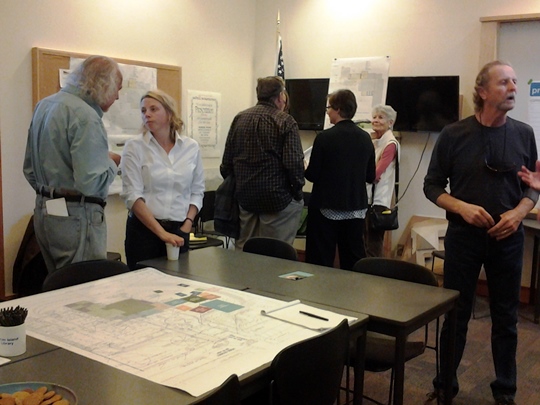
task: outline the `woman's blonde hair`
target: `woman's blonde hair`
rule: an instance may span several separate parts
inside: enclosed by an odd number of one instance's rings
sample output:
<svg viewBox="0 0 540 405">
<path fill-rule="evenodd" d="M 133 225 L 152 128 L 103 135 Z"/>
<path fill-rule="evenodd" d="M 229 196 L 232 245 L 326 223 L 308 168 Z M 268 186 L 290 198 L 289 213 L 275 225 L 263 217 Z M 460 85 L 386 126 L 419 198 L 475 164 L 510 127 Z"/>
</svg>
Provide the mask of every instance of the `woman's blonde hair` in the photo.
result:
<svg viewBox="0 0 540 405">
<path fill-rule="evenodd" d="M 159 102 L 164 108 L 168 114 L 169 118 L 169 135 L 172 142 L 175 142 L 176 136 L 176 132 L 180 132 L 183 127 L 183 122 L 179 116 L 177 111 L 176 104 L 175 100 L 168 94 L 161 90 L 155 89 L 146 92 L 141 98 L 140 103 L 146 98 L 151 98 Z M 149 131 L 143 123 L 142 133 L 143 131 L 143 135 Z"/>
</svg>

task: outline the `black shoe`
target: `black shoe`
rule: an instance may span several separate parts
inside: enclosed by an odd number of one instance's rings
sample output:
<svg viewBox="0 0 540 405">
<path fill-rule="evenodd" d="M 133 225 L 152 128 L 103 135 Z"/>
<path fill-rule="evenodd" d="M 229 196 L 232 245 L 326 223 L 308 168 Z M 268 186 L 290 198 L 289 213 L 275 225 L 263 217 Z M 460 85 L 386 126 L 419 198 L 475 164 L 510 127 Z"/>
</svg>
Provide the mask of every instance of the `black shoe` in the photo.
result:
<svg viewBox="0 0 540 405">
<path fill-rule="evenodd" d="M 500 399 L 496 399 L 495 401 L 495 405 L 516 405 L 515 401 L 512 399 L 507 399 L 504 398 Z"/>
<path fill-rule="evenodd" d="M 445 399 L 444 390 L 442 389 L 435 389 L 435 390 L 426 394 L 427 399 L 424 403 L 424 404 L 428 404 L 433 401 L 438 399 L 439 403 L 444 403 L 444 397 Z M 452 398 L 454 398 L 457 396 L 457 392 L 452 394 Z"/>
<path fill-rule="evenodd" d="M 435 390 L 426 394 L 427 400 L 423 403 L 426 405 L 433 401 L 437 401 L 438 399 L 442 404 L 444 401 L 444 390 L 438 389 Z"/>
</svg>

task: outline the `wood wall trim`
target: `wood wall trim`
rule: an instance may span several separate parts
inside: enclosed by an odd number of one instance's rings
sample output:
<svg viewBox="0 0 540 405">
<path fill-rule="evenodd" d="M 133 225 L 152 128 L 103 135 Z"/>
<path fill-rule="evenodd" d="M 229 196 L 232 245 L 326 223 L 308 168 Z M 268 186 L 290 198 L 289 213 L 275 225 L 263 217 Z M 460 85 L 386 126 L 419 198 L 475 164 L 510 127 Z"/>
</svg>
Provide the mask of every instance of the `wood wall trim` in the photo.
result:
<svg viewBox="0 0 540 405">
<path fill-rule="evenodd" d="M 491 61 L 496 60 L 498 56 L 497 52 L 498 46 L 498 33 L 501 23 L 516 23 L 523 22 L 540 21 L 540 13 L 535 13 L 533 14 L 524 14 L 500 16 L 482 17 L 480 18 L 481 26 L 480 47 L 479 62 L 479 70 L 487 63 Z"/>
<path fill-rule="evenodd" d="M 479 21 L 483 23 L 490 22 L 523 22 L 540 20 L 540 13 L 534 13 L 532 14 L 527 14 L 509 15 L 501 16 L 481 17 Z"/>
<path fill-rule="evenodd" d="M 496 22 L 486 22 L 481 24 L 481 42 L 479 60 L 479 68 L 483 67 L 487 63 L 497 59 L 498 36 L 498 32 L 500 23 Z"/>
<path fill-rule="evenodd" d="M 7 299 L 5 293 L 6 289 L 5 280 L 5 270 L 4 237 L 3 214 L 3 203 L 2 196 L 3 198 L 2 179 L 2 175 L 1 152 L 1 147 L 0 149 L 0 301 Z M 1 139 L 1 132 L 0 137 Z"/>
</svg>

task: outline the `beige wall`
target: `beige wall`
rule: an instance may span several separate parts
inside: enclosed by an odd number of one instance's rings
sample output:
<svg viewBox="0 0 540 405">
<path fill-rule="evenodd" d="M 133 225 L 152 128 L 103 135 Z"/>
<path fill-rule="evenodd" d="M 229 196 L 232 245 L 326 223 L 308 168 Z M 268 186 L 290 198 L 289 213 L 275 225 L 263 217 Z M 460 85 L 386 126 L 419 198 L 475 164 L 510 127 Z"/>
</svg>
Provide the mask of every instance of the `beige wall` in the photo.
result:
<svg viewBox="0 0 540 405">
<path fill-rule="evenodd" d="M 463 117 L 473 113 L 472 94 L 474 80 L 479 69 L 481 17 L 540 13 L 540 2 L 523 0 L 508 2 L 504 0 L 393 0 L 337 1 L 267 0 L 257 2 L 257 43 L 254 64 L 255 75 L 261 75 L 274 56 L 272 47 L 261 46 L 275 36 L 275 23 L 268 17 L 276 14 L 279 7 L 281 20 L 280 29 L 284 45 L 286 76 L 290 78 L 328 77 L 333 58 L 377 56 L 390 56 L 390 76 L 460 75 L 460 92 L 463 96 Z M 401 181 L 400 194 L 404 191 L 411 177 L 412 182 L 400 204 L 400 229 L 393 231 L 393 245 L 398 241 L 405 226 L 413 215 L 444 217 L 444 212 L 425 198 L 422 190 L 423 180 L 438 133 L 401 133 L 402 150 L 400 172 Z M 530 43 L 519 43 L 514 46 L 530 47 Z M 525 84 L 528 78 L 521 81 Z"/>
<path fill-rule="evenodd" d="M 217 92 L 222 94 L 221 138 L 223 143 L 230 123 L 235 113 L 251 105 L 254 101 L 253 66 L 255 19 L 255 2 L 248 0 L 157 0 L 153 1 L 131 0 L 100 0 L 84 1 L 62 0 L 0 0 L 0 33 L 4 39 L 0 43 L 1 54 L 0 71 L 0 119 L 3 202 L 4 244 L 7 293 L 11 291 L 11 272 L 16 253 L 33 209 L 34 193 L 23 177 L 22 168 L 27 129 L 31 118 L 31 47 L 38 47 L 93 54 L 97 53 L 120 58 L 181 66 L 183 77 L 183 101 L 187 100 L 187 90 L 196 90 Z M 123 246 L 126 211 L 120 197 L 112 196 L 106 209 L 109 232 L 108 244 L 109 250 L 123 253 Z M 210 173 L 215 173 L 220 159 L 206 159 L 205 166 Z"/>
<path fill-rule="evenodd" d="M 389 55 L 391 59 L 390 75 L 461 75 L 465 115 L 472 111 L 470 96 L 474 77 L 478 69 L 480 33 L 479 17 L 540 12 L 539 2 L 526 0 L 357 0 L 156 0 L 151 2 L 139 0 L 0 0 L 0 55 L 0 120 L 3 202 L 4 246 L 7 293 L 11 288 L 11 271 L 17 250 L 33 207 L 33 192 L 27 184 L 21 172 L 27 130 L 31 115 L 31 48 L 35 46 L 91 54 L 98 53 L 116 57 L 182 66 L 183 72 L 183 98 L 185 103 L 188 89 L 222 93 L 221 143 L 225 139 L 228 127 L 235 113 L 254 103 L 254 82 L 257 77 L 273 74 L 275 51 L 275 20 L 279 8 L 287 77 L 328 77 L 332 58 Z M 442 212 L 425 200 L 421 191 L 421 182 L 436 135 L 430 135 L 427 150 L 417 175 L 401 205 L 400 219 L 404 226 L 412 214 L 443 216 Z M 109 232 L 109 250 L 123 252 L 123 236 L 125 224 L 125 209 L 118 197 L 112 197 L 107 209 Z M 427 134 L 403 134 L 402 178 L 408 180 L 416 168 Z M 204 163 L 209 173 L 215 173 L 220 159 L 207 159 Z"/>
</svg>

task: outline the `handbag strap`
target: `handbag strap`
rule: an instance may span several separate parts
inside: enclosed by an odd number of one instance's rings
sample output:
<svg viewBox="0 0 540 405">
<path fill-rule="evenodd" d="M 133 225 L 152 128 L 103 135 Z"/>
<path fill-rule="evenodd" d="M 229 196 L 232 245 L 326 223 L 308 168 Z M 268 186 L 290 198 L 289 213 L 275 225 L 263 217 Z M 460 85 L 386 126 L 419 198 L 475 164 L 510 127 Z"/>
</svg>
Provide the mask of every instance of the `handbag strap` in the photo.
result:
<svg viewBox="0 0 540 405">
<path fill-rule="evenodd" d="M 395 175 L 395 205 L 397 205 L 399 200 L 399 155 L 396 156 Z"/>
<path fill-rule="evenodd" d="M 399 187 L 399 156 L 396 156 L 395 173 L 395 201 L 394 206 L 397 206 L 399 201 L 399 195 L 398 197 Z M 375 192 L 375 183 L 372 183 L 372 187 L 371 202 L 370 206 L 374 205 L 373 204 Z"/>
</svg>

